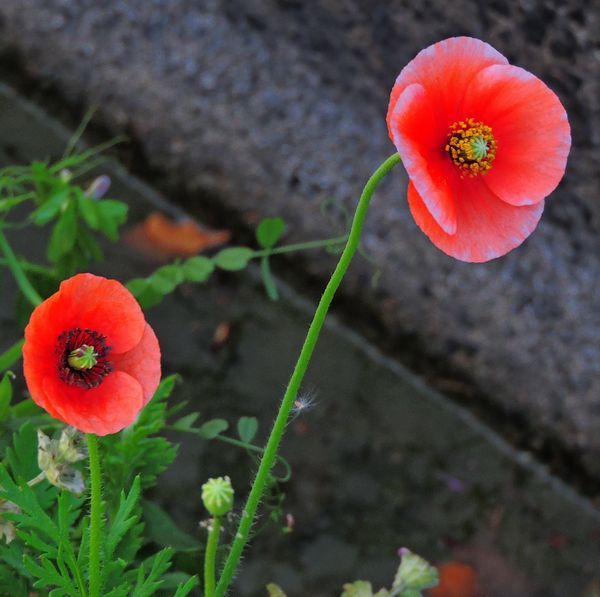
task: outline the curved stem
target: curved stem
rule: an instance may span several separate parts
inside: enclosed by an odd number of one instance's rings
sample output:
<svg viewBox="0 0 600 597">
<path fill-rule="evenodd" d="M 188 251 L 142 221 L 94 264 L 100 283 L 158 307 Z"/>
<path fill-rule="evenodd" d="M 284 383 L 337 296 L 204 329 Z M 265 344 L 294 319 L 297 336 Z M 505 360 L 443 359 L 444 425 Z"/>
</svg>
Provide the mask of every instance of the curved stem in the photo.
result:
<svg viewBox="0 0 600 597">
<path fill-rule="evenodd" d="M 215 593 L 215 572 L 216 554 L 219 541 L 221 526 L 221 522 L 219 516 L 214 516 L 212 519 L 206 548 L 204 566 L 204 597 L 214 597 Z"/>
<path fill-rule="evenodd" d="M 101 496 L 101 475 L 100 462 L 97 437 L 92 434 L 87 434 L 87 440 L 89 455 L 90 481 L 91 487 L 90 528 L 89 553 L 89 597 L 100 597 L 100 548 L 102 507 Z"/>
<path fill-rule="evenodd" d="M 38 306 L 43 300 L 31 284 L 25 274 L 4 234 L 0 227 L 0 250 L 4 255 L 7 265 L 11 271 L 19 287 L 25 296 L 34 307 Z"/>
<path fill-rule="evenodd" d="M 265 449 L 250 443 L 220 434 L 218 434 L 211 439 L 236 446 L 258 454 L 263 454 Z M 283 457 L 277 454 L 277 461 L 282 465 L 285 470 L 285 474 L 277 479 L 280 482 L 287 482 L 291 477 L 292 472 L 289 462 Z M 206 439 L 203 434 L 201 434 L 197 428 L 187 428 L 183 429 L 173 425 L 168 425 L 163 428 L 165 429 L 185 433 L 191 433 L 203 438 Z"/>
<path fill-rule="evenodd" d="M 285 245 L 273 248 L 255 251 L 252 258 L 257 258 L 274 255 L 320 248 L 327 248 L 345 243 L 348 239 L 348 235 L 341 236 L 332 238 Z"/>
<path fill-rule="evenodd" d="M 379 166 L 367 182 L 360 197 L 346 245 L 337 265 L 324 291 L 316 310 L 306 338 L 283 398 L 251 490 L 241 517 L 240 523 L 216 590 L 215 597 L 223 597 L 231 582 L 236 570 L 243 550 L 248 540 L 250 530 L 270 472 L 276 458 L 279 445 L 301 383 L 309 363 L 330 305 L 341 282 L 359 245 L 363 225 L 370 201 L 375 190 L 381 181 L 394 166 L 400 162 L 399 154 L 393 154 Z"/>
</svg>

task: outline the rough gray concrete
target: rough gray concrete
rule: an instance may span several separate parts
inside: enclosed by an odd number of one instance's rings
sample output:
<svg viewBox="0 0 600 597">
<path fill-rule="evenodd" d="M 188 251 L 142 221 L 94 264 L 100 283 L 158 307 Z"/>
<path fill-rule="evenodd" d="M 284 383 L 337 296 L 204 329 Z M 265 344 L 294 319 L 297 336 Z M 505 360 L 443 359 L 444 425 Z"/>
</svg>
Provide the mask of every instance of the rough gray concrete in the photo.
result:
<svg viewBox="0 0 600 597">
<path fill-rule="evenodd" d="M 319 202 L 331 196 L 353 203 L 368 175 L 394 149 L 388 140 L 384 121 L 388 91 L 398 71 L 422 46 L 451 35 L 471 34 L 490 42 L 514 62 L 543 78 L 559 95 L 569 111 L 574 141 L 567 178 L 549 201 L 540 228 L 518 251 L 494 263 L 474 266 L 455 262 L 436 250 L 417 229 L 408 212 L 405 197 L 406 178 L 398 171 L 386 182 L 369 217 L 365 246 L 385 267 L 378 292 L 368 287 L 369 264 L 356 264 L 344 289 L 348 296 L 375 306 L 391 335 L 414 332 L 430 354 L 441 357 L 472 380 L 506 411 L 524 414 L 534 426 L 562 439 L 568 447 L 582 450 L 588 469 L 600 475 L 600 296 L 597 291 L 600 268 L 600 206 L 598 195 L 599 99 L 598 5 L 582 1 L 471 2 L 355 0 L 225 0 L 161 0 L 3 0 L 0 6 L 0 50 L 17 49 L 30 76 L 54 83 L 71 103 L 99 103 L 99 118 L 114 131 L 128 130 L 139 141 L 151 165 L 192 192 L 210 192 L 241 213 L 282 214 L 291 222 L 290 241 L 332 233 L 319 213 Z M 307 266 L 320 276 L 329 272 L 332 262 L 316 254 Z"/>
</svg>

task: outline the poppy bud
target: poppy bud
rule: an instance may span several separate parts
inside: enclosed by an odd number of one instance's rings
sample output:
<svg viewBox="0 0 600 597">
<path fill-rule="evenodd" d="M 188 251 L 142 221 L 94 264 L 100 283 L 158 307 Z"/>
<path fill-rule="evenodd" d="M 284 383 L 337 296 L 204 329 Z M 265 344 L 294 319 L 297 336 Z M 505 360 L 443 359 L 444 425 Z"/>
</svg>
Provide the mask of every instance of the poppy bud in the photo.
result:
<svg viewBox="0 0 600 597">
<path fill-rule="evenodd" d="M 202 498 L 204 506 L 209 513 L 214 516 L 221 516 L 228 512 L 232 509 L 234 501 L 234 491 L 229 476 L 212 478 L 202 485 Z"/>
</svg>

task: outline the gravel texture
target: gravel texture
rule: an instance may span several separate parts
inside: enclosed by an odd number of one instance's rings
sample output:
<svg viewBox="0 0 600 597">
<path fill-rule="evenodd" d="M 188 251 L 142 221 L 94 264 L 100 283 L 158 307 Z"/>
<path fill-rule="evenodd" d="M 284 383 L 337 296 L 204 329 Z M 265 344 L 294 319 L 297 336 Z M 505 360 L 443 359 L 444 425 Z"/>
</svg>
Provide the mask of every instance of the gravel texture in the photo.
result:
<svg viewBox="0 0 600 597">
<path fill-rule="evenodd" d="M 375 306 L 391 337 L 413 333 L 432 356 L 441 357 L 485 391 L 504 411 L 517 413 L 582 455 L 588 469 L 600 476 L 600 295 L 597 291 L 600 269 L 599 145 L 600 17 L 597 3 L 523 0 L 516 2 L 360 0 L 207 0 L 201 3 L 190 0 L 2 0 L 0 7 L 0 50 L 17 50 L 29 75 L 55 84 L 72 105 L 99 103 L 99 118 L 112 130 L 127 131 L 139 142 L 151 166 L 199 196 L 209 193 L 240 213 L 282 214 L 290 223 L 290 241 L 330 235 L 332 230 L 319 213 L 319 203 L 332 196 L 352 204 L 372 169 L 393 151 L 384 123 L 388 92 L 400 68 L 426 45 L 450 35 L 471 34 L 490 42 L 513 62 L 539 75 L 559 94 L 569 112 L 574 142 L 567 177 L 549 200 L 540 227 L 524 246 L 503 259 L 482 266 L 457 263 L 435 249 L 414 225 L 405 201 L 406 179 L 399 170 L 384 183 L 368 221 L 364 246 L 384 268 L 378 291 L 369 288 L 370 264 L 355 264 L 345 288 L 346 296 Z M 311 273 L 325 276 L 332 262 L 316 254 L 305 262 Z"/>
</svg>

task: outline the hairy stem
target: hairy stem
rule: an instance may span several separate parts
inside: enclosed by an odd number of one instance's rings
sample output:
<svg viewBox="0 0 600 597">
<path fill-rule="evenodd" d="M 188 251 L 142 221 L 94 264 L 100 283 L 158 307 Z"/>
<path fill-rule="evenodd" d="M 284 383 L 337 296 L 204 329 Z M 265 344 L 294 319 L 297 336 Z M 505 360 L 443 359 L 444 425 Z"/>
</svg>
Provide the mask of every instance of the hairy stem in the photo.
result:
<svg viewBox="0 0 600 597">
<path fill-rule="evenodd" d="M 393 154 L 379 166 L 366 183 L 360 198 L 346 244 L 338 263 L 324 291 L 316 310 L 306 338 L 283 398 L 248 498 L 233 542 L 215 593 L 216 597 L 223 597 L 229 586 L 235 573 L 244 548 L 248 540 L 253 521 L 271 470 L 275 461 L 280 443 L 292 408 L 327 314 L 329 307 L 359 245 L 363 224 L 373 193 L 381 181 L 395 165 L 400 162 L 399 154 Z"/>
<path fill-rule="evenodd" d="M 100 597 L 101 591 L 100 562 L 100 547 L 102 515 L 101 478 L 100 460 L 97 437 L 93 434 L 87 434 L 87 440 L 89 455 L 89 461 L 91 492 L 90 521 L 89 562 L 89 597 Z"/>
<path fill-rule="evenodd" d="M 204 597 L 214 597 L 215 593 L 215 577 L 216 555 L 219 541 L 221 526 L 220 517 L 214 516 L 212 519 L 206 547 L 204 566 Z"/>
<path fill-rule="evenodd" d="M 29 281 L 16 257 L 1 228 L 0 229 L 0 250 L 3 254 L 7 264 L 17 283 L 24 295 L 34 307 L 38 306 L 43 300 Z"/>
</svg>

